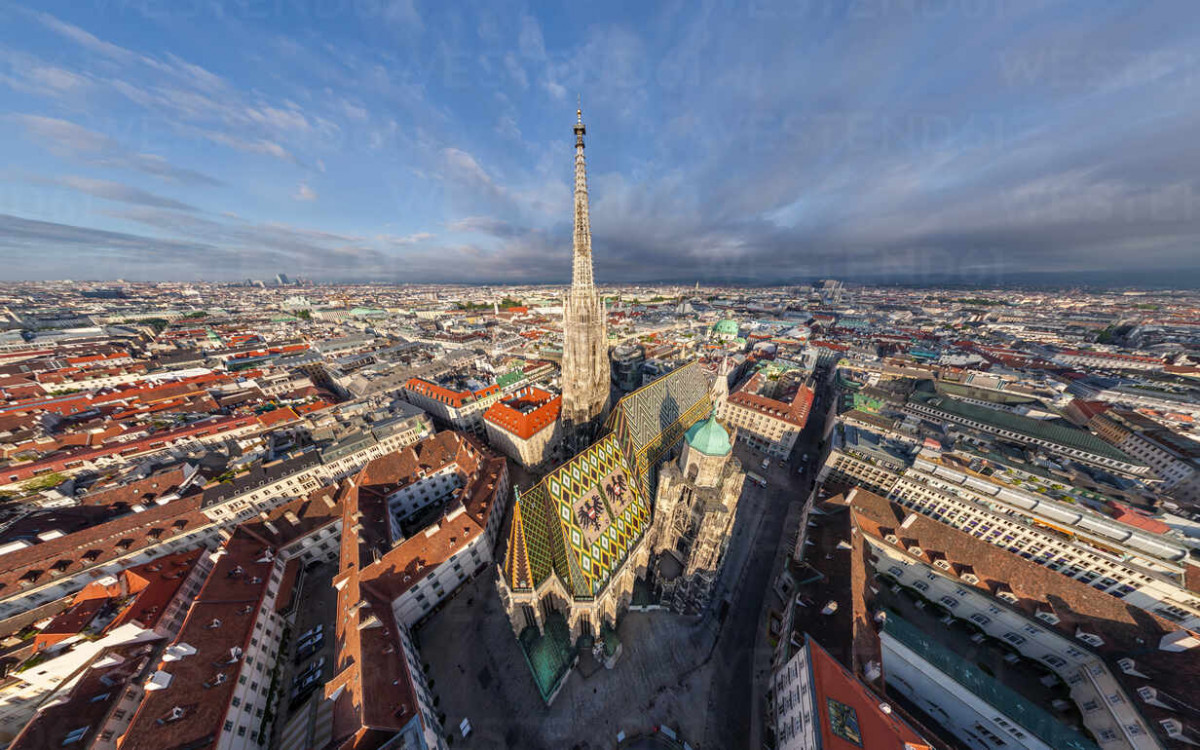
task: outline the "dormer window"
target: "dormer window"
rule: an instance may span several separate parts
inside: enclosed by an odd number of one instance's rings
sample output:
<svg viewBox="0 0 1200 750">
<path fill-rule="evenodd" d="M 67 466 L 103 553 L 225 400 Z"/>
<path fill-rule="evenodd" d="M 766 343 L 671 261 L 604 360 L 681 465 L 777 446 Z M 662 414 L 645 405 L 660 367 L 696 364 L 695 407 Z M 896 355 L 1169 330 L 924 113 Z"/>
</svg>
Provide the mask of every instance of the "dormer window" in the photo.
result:
<svg viewBox="0 0 1200 750">
<path fill-rule="evenodd" d="M 1077 631 L 1076 637 L 1080 640 L 1094 647 L 1099 647 L 1104 645 L 1104 640 L 1099 636 L 1094 634 L 1081 631 Z"/>
<path fill-rule="evenodd" d="M 950 564 L 947 560 L 943 559 L 939 559 L 934 562 L 935 566 L 941 569 L 946 570 L 950 570 Z"/>
<path fill-rule="evenodd" d="M 1037 612 L 1035 616 L 1039 619 L 1050 624 L 1058 624 L 1060 620 L 1053 612 L 1042 610 Z"/>
<path fill-rule="evenodd" d="M 1015 603 L 1018 601 L 1018 597 L 1014 593 L 1010 591 L 1002 591 L 997 594 L 997 597 L 1010 603 Z"/>
</svg>

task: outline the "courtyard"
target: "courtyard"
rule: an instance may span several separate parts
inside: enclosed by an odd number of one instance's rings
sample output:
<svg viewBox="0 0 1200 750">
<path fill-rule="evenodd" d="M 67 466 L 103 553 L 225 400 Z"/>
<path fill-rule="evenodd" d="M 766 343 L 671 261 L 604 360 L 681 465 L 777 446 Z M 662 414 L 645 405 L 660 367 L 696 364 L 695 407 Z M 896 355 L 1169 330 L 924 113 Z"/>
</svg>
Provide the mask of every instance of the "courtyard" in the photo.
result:
<svg viewBox="0 0 1200 750">
<path fill-rule="evenodd" d="M 655 725 L 668 724 L 698 749 L 705 730 L 712 674 L 708 664 L 717 632 L 714 624 L 663 612 L 629 612 L 617 626 L 623 652 L 612 670 L 603 668 L 585 649 L 553 703 L 547 706 L 541 698 L 521 647 L 515 638 L 492 581 L 486 574 L 470 582 L 417 630 L 423 662 L 428 663 L 447 727 L 457 727 L 463 718 L 469 718 L 474 732 L 466 740 L 456 735 L 454 745 L 469 747 L 573 748 L 579 750 L 614 747 L 619 731 L 634 736 L 649 732 Z"/>
</svg>

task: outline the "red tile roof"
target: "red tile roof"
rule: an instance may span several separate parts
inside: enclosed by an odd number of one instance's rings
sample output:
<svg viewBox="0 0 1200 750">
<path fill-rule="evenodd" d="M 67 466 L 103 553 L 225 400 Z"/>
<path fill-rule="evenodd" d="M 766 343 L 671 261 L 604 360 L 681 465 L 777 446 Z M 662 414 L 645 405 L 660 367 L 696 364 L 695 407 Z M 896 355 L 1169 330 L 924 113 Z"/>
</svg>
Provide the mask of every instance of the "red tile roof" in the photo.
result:
<svg viewBox="0 0 1200 750">
<path fill-rule="evenodd" d="M 243 657 L 232 659 L 233 649 L 248 650 L 255 635 L 254 623 L 270 582 L 274 561 L 264 555 L 265 548 L 261 540 L 239 530 L 224 544 L 223 551 L 197 597 L 174 643 L 191 645 L 197 652 L 172 661 L 160 661 L 157 669 L 172 676 L 167 688 L 147 692 L 119 746 L 124 750 L 166 750 L 183 747 L 200 750 L 214 746 L 221 733 L 240 674 L 245 670 L 264 685 L 269 681 L 269 671 L 255 672 Z M 176 706 L 183 709 L 182 718 L 166 720 Z M 254 725 L 247 728 L 248 732 L 257 732 L 257 720 L 251 719 Z"/>
<path fill-rule="evenodd" d="M 483 415 L 485 420 L 523 440 L 527 440 L 544 429 L 553 425 L 557 420 L 561 410 L 561 396 L 555 395 L 534 386 L 530 386 L 515 393 L 512 398 L 494 403 Z"/>
<path fill-rule="evenodd" d="M 821 747 L 830 750 L 857 750 L 864 747 L 873 750 L 928 750 L 929 744 L 894 713 L 885 713 L 880 707 L 882 700 L 857 679 L 814 640 L 809 639 L 809 651 L 818 713 L 820 720 Z M 830 718 L 830 699 L 854 710 L 861 742 L 848 741 L 833 731 Z"/>
<path fill-rule="evenodd" d="M 148 661 L 153 650 L 153 645 L 141 643 L 106 649 L 94 663 L 101 663 L 107 666 L 89 668 L 67 692 L 65 701 L 55 701 L 44 706 L 24 728 L 9 746 L 9 750 L 41 750 L 64 747 L 91 747 L 112 711 L 124 696 L 127 685 L 135 681 Z M 66 741 L 71 732 L 84 727 L 88 728 L 81 739 L 68 745 Z"/>
<path fill-rule="evenodd" d="M 1167 524 L 1129 506 L 1115 501 L 1110 501 L 1109 506 L 1113 513 L 1113 518 L 1122 523 L 1153 533 L 1162 534 L 1170 531 L 1171 527 Z"/>
<path fill-rule="evenodd" d="M 462 391 L 455 391 L 419 378 L 412 378 L 406 383 L 405 388 L 448 405 L 454 408 L 460 408 L 468 403 L 499 392 L 501 386 L 494 384 L 477 391 L 466 390 Z"/>
<path fill-rule="evenodd" d="M 759 395 L 758 390 L 763 384 L 761 373 L 757 373 L 737 391 L 729 395 L 728 402 L 751 409 L 768 416 L 785 421 L 802 428 L 805 424 L 815 395 L 811 388 L 806 385 L 801 385 L 789 403 Z"/>
<path fill-rule="evenodd" d="M 130 513 L 63 536 L 0 555 L 0 598 L 16 595 L 26 586 L 43 584 L 63 573 L 76 573 L 81 570 L 103 565 L 115 559 L 158 544 L 185 531 L 191 531 L 210 522 L 200 510 L 203 495 L 196 494 L 162 505 L 154 505 L 139 513 Z"/>
<path fill-rule="evenodd" d="M 138 504 L 147 505 L 159 498 L 179 491 L 186 475 L 184 469 L 179 468 L 152 475 L 143 479 L 118 486 L 97 488 L 80 498 L 80 504 L 87 506 L 103 506 L 108 507 L 123 506 L 128 507 Z"/>
<path fill-rule="evenodd" d="M 350 615 L 337 621 L 337 652 L 334 676 L 326 685 L 326 695 L 334 698 L 334 746 L 346 750 L 376 749 L 415 719 L 423 725 L 413 681 L 400 641 L 399 629 L 390 603 L 436 566 L 481 534 L 497 504 L 499 486 L 507 477 L 507 463 L 469 437 L 453 432 L 440 432 L 411 447 L 369 462 L 353 479 L 344 482 L 338 496 L 344 514 L 340 568 L 334 584 L 339 586 L 338 609 Z M 394 491 L 453 464 L 463 474 L 465 485 L 447 504 L 447 510 L 430 534 L 417 534 L 391 548 L 386 497 Z"/>
<path fill-rule="evenodd" d="M 268 511 L 261 512 L 258 517 L 240 525 L 242 530 L 259 538 L 266 544 L 278 549 L 284 547 L 341 519 L 342 509 L 338 502 L 336 486 L 328 486 Z"/>
<path fill-rule="evenodd" d="M 128 623 L 135 623 L 144 629 L 154 629 L 166 612 L 167 607 L 179 592 L 203 554 L 207 552 L 203 547 L 165 556 L 124 571 L 121 576 L 128 592 L 136 595 L 106 629 L 111 630 Z"/>
</svg>

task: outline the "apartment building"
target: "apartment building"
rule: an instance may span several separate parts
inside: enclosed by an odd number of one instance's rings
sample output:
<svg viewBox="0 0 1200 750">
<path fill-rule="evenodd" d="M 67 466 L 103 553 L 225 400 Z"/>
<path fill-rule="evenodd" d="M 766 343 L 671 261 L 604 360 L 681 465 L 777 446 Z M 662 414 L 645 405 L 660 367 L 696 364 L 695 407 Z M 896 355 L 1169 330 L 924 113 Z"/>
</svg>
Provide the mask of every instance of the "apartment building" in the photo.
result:
<svg viewBox="0 0 1200 750">
<path fill-rule="evenodd" d="M 925 390 L 917 390 L 903 408 L 906 412 L 938 424 L 948 423 L 966 427 L 1003 440 L 1045 450 L 1050 453 L 1111 471 L 1135 477 L 1145 476 L 1150 468 L 1141 461 L 1126 454 L 1092 434 L 1061 423 L 1049 422 L 972 404 Z"/>
<path fill-rule="evenodd" d="M 795 382 L 790 376 L 783 384 L 761 372 L 755 374 L 743 385 L 719 403 L 719 418 L 735 430 L 738 440 L 773 457 L 786 460 L 807 421 L 815 393 L 808 384 Z"/>
<path fill-rule="evenodd" d="M 428 434 L 428 422 L 421 414 L 384 422 L 334 447 L 257 467 L 242 477 L 208 487 L 204 492 L 153 505 L 70 534 L 26 539 L 0 550 L 0 620 L 50 604 L 74 593 L 99 575 L 116 573 L 125 568 L 168 554 L 198 546 L 217 546 L 219 531 L 256 518 L 361 469 L 367 462 L 408 445 Z"/>
<path fill-rule="evenodd" d="M 1057 576 L 1053 572 L 918 513 L 906 513 L 881 497 L 858 489 L 848 496 L 855 528 L 863 535 L 872 567 L 882 585 L 913 591 L 925 608 L 968 623 L 980 636 L 1004 643 L 1016 653 L 1045 666 L 1064 682 L 1086 728 L 1097 743 L 1091 745 L 1050 716 L 1043 716 L 1022 697 L 998 685 L 960 656 L 938 646 L 936 633 L 925 636 L 893 611 L 882 610 L 882 665 L 889 687 L 899 690 L 972 748 L 997 747 L 996 736 L 1021 747 L 1055 750 L 1065 747 L 1149 750 L 1162 747 L 1152 723 L 1133 701 L 1137 691 L 1124 684 L 1118 662 L 1134 649 L 1132 634 L 1140 630 L 1148 637 L 1155 664 L 1175 662 L 1177 634 L 1194 637 L 1160 617 L 1154 628 L 1145 628 L 1116 597 L 1098 595 L 1085 583 Z M 1191 653 L 1178 659 L 1180 667 L 1195 661 Z"/>
<path fill-rule="evenodd" d="M 168 556 L 124 571 L 118 576 L 105 576 L 92 583 L 71 600 L 69 607 L 57 615 L 35 635 L 23 662 L 17 665 L 0 686 L 0 740 L 11 738 L 52 694 L 71 689 L 83 670 L 89 669 L 107 652 L 135 644 L 149 644 L 175 636 L 191 601 L 210 568 L 202 549 Z"/>
<path fill-rule="evenodd" d="M 501 386 L 495 384 L 476 389 L 469 388 L 453 389 L 419 378 L 412 378 L 402 387 L 407 400 L 430 414 L 442 425 L 451 429 L 468 433 L 481 437 L 485 435 L 483 413 L 502 396 Z"/>
<path fill-rule="evenodd" d="M 1133 411 L 1111 409 L 1093 417 L 1088 425 L 1097 435 L 1123 452 L 1146 463 L 1154 475 L 1162 481 L 1161 490 L 1178 502 L 1200 506 L 1200 444 L 1178 434 L 1149 418 Z"/>
<path fill-rule="evenodd" d="M 339 497 L 344 519 L 339 573 L 335 578 L 340 616 L 335 625 L 339 645 L 336 671 L 326 686 L 326 696 L 334 701 L 334 746 L 348 750 L 372 750 L 383 747 L 444 748 L 433 700 L 408 630 L 470 577 L 489 565 L 510 489 L 506 460 L 482 447 L 473 437 L 444 431 L 401 452 L 373 461 L 341 486 Z M 426 526 L 407 528 L 415 513 L 441 505 L 441 515 Z"/>
<path fill-rule="evenodd" d="M 990 484 L 978 478 L 919 459 L 894 485 L 889 497 L 903 507 L 922 514 L 1054 572 L 1189 628 L 1200 627 L 1200 595 L 1188 588 L 1189 576 L 1196 576 L 1186 544 L 1170 537 L 1146 532 L 1078 506 L 1057 502 L 1036 494 Z"/>
<path fill-rule="evenodd" d="M 818 482 L 842 489 L 861 486 L 886 495 L 911 462 L 911 454 L 914 449 L 909 445 L 879 437 L 877 433 L 848 424 L 841 424 L 832 431 L 830 439 L 831 447 L 818 473 Z"/>
<path fill-rule="evenodd" d="M 279 694 L 272 687 L 272 676 L 286 622 L 276 608 L 291 595 L 281 586 L 288 563 L 258 537 L 239 528 L 213 555 L 214 567 L 191 607 L 179 634 L 167 648 L 145 684 L 145 694 L 129 726 L 117 740 L 120 750 L 158 750 L 171 747 L 202 746 L 225 750 L 257 750 L 270 735 L 270 717 Z"/>
<path fill-rule="evenodd" d="M 1164 367 L 1164 362 L 1159 358 L 1110 352 L 1065 349 L 1055 354 L 1052 361 L 1073 367 L 1081 367 L 1090 369 L 1113 370 L 1153 371 L 1161 371 Z"/>
<path fill-rule="evenodd" d="M 400 624 L 411 627 L 470 576 L 492 563 L 495 544 L 510 490 L 507 466 L 503 458 L 483 448 L 477 441 L 457 433 L 442 432 L 408 449 L 372 462 L 354 477 L 352 487 L 342 498 L 366 519 L 382 513 L 388 542 L 382 545 L 380 559 L 361 571 L 362 578 L 388 598 Z M 439 518 L 421 527 L 409 527 L 417 515 L 434 506 L 445 509 Z"/>
<path fill-rule="evenodd" d="M 883 701 L 836 660 L 812 638 L 806 636 L 804 645 L 784 664 L 774 672 L 772 682 L 774 713 L 775 747 L 781 750 L 813 750 L 817 748 L 852 746 L 882 750 L 929 750 L 930 745 Z"/>
<path fill-rule="evenodd" d="M 936 639 L 918 630 L 897 614 L 888 613 L 880 635 L 881 653 L 888 688 L 939 720 L 940 725 L 966 747 L 975 750 L 1012 746 L 1026 750 L 1097 750 L 1097 746 L 1080 733 L 1071 730 L 1046 711 L 971 663 L 938 643 Z M 1135 747 L 1128 744 L 1115 745 L 1105 734 L 1106 747 Z M 1153 748 L 1157 745 L 1146 743 L 1143 747 Z"/>
<path fill-rule="evenodd" d="M 533 386 L 528 386 L 493 404 L 488 408 L 483 417 L 487 436 L 490 445 L 526 467 L 538 466 L 546 462 L 555 452 L 561 440 L 561 427 L 558 419 L 561 409 L 561 396 Z"/>
</svg>

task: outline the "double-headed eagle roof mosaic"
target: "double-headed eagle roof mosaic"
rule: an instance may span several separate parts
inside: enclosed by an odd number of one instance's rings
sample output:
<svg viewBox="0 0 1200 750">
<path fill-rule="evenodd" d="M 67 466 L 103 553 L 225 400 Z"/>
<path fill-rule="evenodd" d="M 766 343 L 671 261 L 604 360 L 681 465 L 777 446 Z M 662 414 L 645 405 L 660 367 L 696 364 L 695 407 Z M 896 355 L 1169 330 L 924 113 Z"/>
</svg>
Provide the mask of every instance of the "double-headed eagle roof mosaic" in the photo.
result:
<svg viewBox="0 0 1200 750">
<path fill-rule="evenodd" d="M 552 574 L 576 600 L 597 596 L 650 526 L 654 476 L 659 460 L 677 444 L 688 428 L 711 412 L 708 380 L 696 363 L 679 368 L 620 400 L 607 421 L 605 436 L 546 476 L 542 481 L 517 496 L 504 566 L 505 579 L 512 590 L 528 590 L 539 587 Z"/>
</svg>

